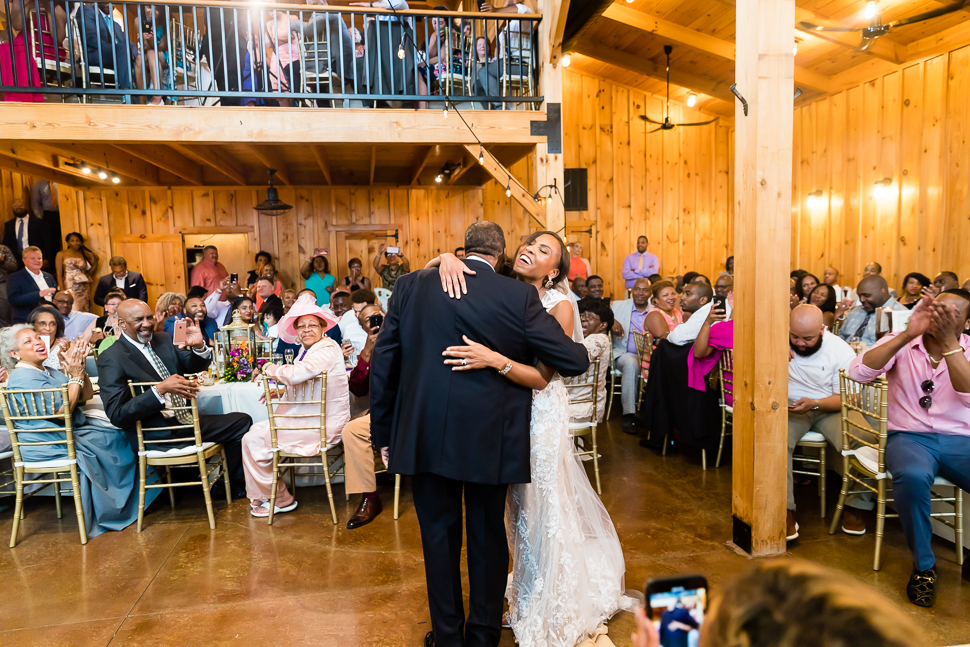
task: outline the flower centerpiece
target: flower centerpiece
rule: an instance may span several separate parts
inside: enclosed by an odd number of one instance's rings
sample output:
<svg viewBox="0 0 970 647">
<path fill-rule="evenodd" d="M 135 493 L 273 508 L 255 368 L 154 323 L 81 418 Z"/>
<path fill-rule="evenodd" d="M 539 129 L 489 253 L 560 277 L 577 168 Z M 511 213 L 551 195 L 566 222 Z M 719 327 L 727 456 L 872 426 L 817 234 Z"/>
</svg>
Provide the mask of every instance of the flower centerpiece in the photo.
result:
<svg viewBox="0 0 970 647">
<path fill-rule="evenodd" d="M 225 382 L 247 382 L 253 380 L 255 371 L 261 369 L 267 360 L 257 358 L 257 338 L 253 325 L 243 322 L 238 311 L 234 313 L 232 323 L 222 328 L 217 334 L 217 355 L 220 361 L 221 369 L 218 373 L 219 377 Z"/>
<path fill-rule="evenodd" d="M 248 382 L 253 380 L 255 370 L 261 370 L 267 359 L 255 359 L 251 348 L 245 342 L 229 349 L 226 355 L 221 379 L 225 382 Z"/>
</svg>

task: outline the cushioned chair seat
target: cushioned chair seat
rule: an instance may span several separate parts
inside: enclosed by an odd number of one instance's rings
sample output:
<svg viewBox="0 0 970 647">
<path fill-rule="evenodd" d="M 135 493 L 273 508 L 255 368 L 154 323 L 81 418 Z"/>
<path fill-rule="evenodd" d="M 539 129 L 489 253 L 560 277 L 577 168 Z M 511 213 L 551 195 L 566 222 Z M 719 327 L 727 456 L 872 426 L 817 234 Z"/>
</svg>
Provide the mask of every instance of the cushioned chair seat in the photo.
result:
<svg viewBox="0 0 970 647">
<path fill-rule="evenodd" d="M 191 446 L 176 448 L 171 448 L 167 450 L 147 450 L 144 455 L 149 458 L 170 458 L 194 454 L 200 449 L 193 445 Z M 216 444 L 212 442 L 204 442 L 201 447 L 201 450 L 204 451 Z"/>
<path fill-rule="evenodd" d="M 861 447 L 855 451 L 855 456 L 864 467 L 871 472 L 878 473 L 878 454 L 876 449 L 869 447 Z M 937 476 L 934 481 L 934 485 L 953 487 L 953 484 L 943 477 Z M 892 475 L 887 472 L 886 476 L 891 479 Z"/>
<path fill-rule="evenodd" d="M 826 440 L 823 434 L 819 433 L 820 432 L 809 431 L 801 438 L 799 442 L 825 442 Z"/>
</svg>

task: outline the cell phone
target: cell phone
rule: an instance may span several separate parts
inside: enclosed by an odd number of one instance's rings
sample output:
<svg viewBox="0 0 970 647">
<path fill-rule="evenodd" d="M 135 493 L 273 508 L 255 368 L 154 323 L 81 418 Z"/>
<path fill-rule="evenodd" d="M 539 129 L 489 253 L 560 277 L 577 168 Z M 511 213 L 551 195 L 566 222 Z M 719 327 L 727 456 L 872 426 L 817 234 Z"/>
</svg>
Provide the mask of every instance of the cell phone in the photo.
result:
<svg viewBox="0 0 970 647">
<path fill-rule="evenodd" d="M 383 314 L 378 313 L 368 316 L 368 323 L 373 332 L 377 332 L 382 324 L 384 319 Z"/>
<path fill-rule="evenodd" d="M 320 256 L 327 256 L 328 254 L 328 249 L 326 248 L 316 248 L 313 252 L 313 257 Z"/>
<path fill-rule="evenodd" d="M 238 282 L 238 273 L 231 273 L 230 276 L 230 280 L 231 284 L 237 284 Z"/>
<path fill-rule="evenodd" d="M 186 343 L 186 336 L 187 320 L 183 318 L 175 321 L 174 326 L 173 343 L 178 344 L 182 344 Z"/>
<path fill-rule="evenodd" d="M 726 315 L 727 310 L 726 303 L 726 297 L 724 296 L 715 295 L 713 298 L 713 303 L 712 310 L 723 310 Z"/>
<path fill-rule="evenodd" d="M 645 585 L 646 614 L 655 625 L 660 635 L 661 645 L 689 644 L 688 636 L 693 632 L 699 632 L 705 617 L 708 601 L 708 586 L 706 578 L 700 575 L 686 575 L 674 577 L 651 579 Z"/>
<path fill-rule="evenodd" d="M 386 248 L 386 253 L 389 254 L 399 254 L 400 252 L 400 248 L 396 246 L 391 246 Z"/>
</svg>

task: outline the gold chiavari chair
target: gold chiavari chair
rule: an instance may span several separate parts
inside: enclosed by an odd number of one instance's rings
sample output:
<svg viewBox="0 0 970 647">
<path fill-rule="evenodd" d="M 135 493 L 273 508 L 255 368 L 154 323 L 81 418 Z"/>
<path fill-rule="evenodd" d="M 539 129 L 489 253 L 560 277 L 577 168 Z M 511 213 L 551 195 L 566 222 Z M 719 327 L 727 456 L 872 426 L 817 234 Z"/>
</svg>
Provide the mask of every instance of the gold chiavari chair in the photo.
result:
<svg viewBox="0 0 970 647">
<path fill-rule="evenodd" d="M 843 480 L 838 505 L 829 530 L 830 535 L 836 532 L 847 495 L 869 491 L 877 495 L 877 524 L 873 570 L 879 570 L 881 566 L 881 550 L 886 518 L 898 517 L 898 514 L 886 514 L 886 506 L 894 500 L 889 498 L 892 475 L 886 471 L 885 454 L 888 437 L 888 382 L 884 376 L 868 384 L 855 381 L 847 376 L 844 369 L 840 369 L 840 389 L 842 432 Z M 954 531 L 957 563 L 963 565 L 963 491 L 947 480 L 937 475 L 931 493 L 931 503 L 951 504 L 952 511 L 934 512 L 930 515 Z M 938 493 L 937 488 L 953 488 L 953 496 L 948 497 Z M 874 430 L 869 420 L 874 420 L 878 428 Z M 865 488 L 860 490 L 849 490 L 850 486 Z"/>
<path fill-rule="evenodd" d="M 638 368 L 636 408 L 639 409 L 641 404 L 645 388 L 646 378 L 643 373 L 643 361 L 652 354 L 653 346 L 653 340 L 652 335 L 649 331 L 645 332 L 641 332 L 633 330 L 634 341 L 637 352 L 637 364 Z"/>
<path fill-rule="evenodd" d="M 721 431 L 718 452 L 714 468 L 719 468 L 723 452 L 725 438 L 733 433 L 733 401 L 734 397 L 733 388 L 733 350 L 725 348 L 718 362 L 718 374 L 720 393 L 720 405 L 722 417 Z M 727 431 L 729 424 L 732 432 Z M 729 395 L 732 403 L 728 404 Z"/>
<path fill-rule="evenodd" d="M 10 543 L 11 548 L 15 547 L 20 521 L 23 517 L 24 490 L 26 474 L 49 475 L 53 478 L 39 478 L 30 480 L 29 484 L 53 484 L 58 518 L 62 517 L 60 496 L 62 482 L 71 484 L 82 544 L 87 544 L 87 539 L 80 494 L 78 473 L 70 408 L 65 405 L 69 402 L 67 383 L 60 387 L 51 389 L 9 390 L 0 387 L 0 404 L 11 438 L 16 499 Z M 40 461 L 24 460 L 23 448 L 40 448 L 50 446 L 65 446 L 66 458 Z M 17 422 L 44 421 L 55 424 L 62 422 L 62 426 L 35 428 L 18 428 Z M 21 440 L 20 433 L 29 433 L 51 438 L 48 440 Z M 55 398 L 59 395 L 63 404 L 59 411 L 55 406 Z"/>
<path fill-rule="evenodd" d="M 198 485 L 202 486 L 210 529 L 216 529 L 210 489 L 222 477 L 225 488 L 227 505 L 231 503 L 231 486 L 228 478 L 227 461 L 224 447 L 218 443 L 201 441 L 197 399 L 187 399 L 187 404 L 180 407 L 168 406 L 166 410 L 174 412 L 181 410 L 190 411 L 192 418 L 192 423 L 180 423 L 176 416 L 170 419 L 173 424 L 163 427 L 148 427 L 149 432 L 174 432 L 180 430 L 191 432 L 190 436 L 145 439 L 142 421 L 136 421 L 139 470 L 139 499 L 137 531 L 142 532 L 146 493 L 147 489 L 168 488 L 171 508 L 175 508 L 174 488 Z M 172 483 L 171 472 L 172 468 L 198 468 L 199 480 Z M 128 381 L 131 397 L 137 397 L 158 384 L 157 382 L 136 382 Z M 147 483 L 149 466 L 160 476 L 162 467 L 165 472 L 165 482 Z"/>
<path fill-rule="evenodd" d="M 277 486 L 281 470 L 289 470 L 292 482 L 295 478 L 294 469 L 304 467 L 321 467 L 323 472 L 333 523 L 338 523 L 333 495 L 331 477 L 340 473 L 339 469 L 331 472 L 331 468 L 342 456 L 342 444 L 328 444 L 326 437 L 326 415 L 327 373 L 322 373 L 317 376 L 300 384 L 284 386 L 275 383 L 271 386 L 269 378 L 263 374 L 262 379 L 267 409 L 273 457 L 271 495 L 269 506 L 268 524 L 272 525 L 274 517 Z M 289 431 L 317 431 L 320 436 L 319 462 L 306 462 L 307 456 L 282 451 L 278 445 L 278 429 Z M 281 413 L 276 410 L 281 405 L 310 405 L 316 409 L 305 413 Z M 284 419 L 288 424 L 279 425 Z M 296 459 L 287 463 L 284 459 Z"/>
<path fill-rule="evenodd" d="M 613 401 L 615 396 L 620 396 L 622 392 L 622 373 L 615 365 L 611 364 L 608 373 L 608 377 L 609 383 L 607 387 L 607 406 L 605 419 L 609 420 L 611 413 Z"/>
<path fill-rule="evenodd" d="M 818 491 L 820 499 L 821 518 L 826 517 L 826 455 L 827 441 L 822 433 L 809 431 L 796 443 L 795 450 L 792 456 L 793 465 L 792 470 L 793 474 L 797 474 L 818 477 Z M 816 454 L 812 455 L 798 450 L 811 449 L 816 450 Z"/>
<path fill-rule="evenodd" d="M 590 408 L 589 420 L 570 421 L 569 426 L 571 435 L 576 439 L 589 435 L 591 443 L 590 449 L 581 449 L 577 446 L 576 457 L 592 456 L 597 492 L 602 495 L 600 478 L 598 446 L 597 441 L 597 418 L 599 375 L 600 359 L 593 360 L 586 372 L 582 376 L 565 381 L 570 405 L 588 404 Z"/>
<path fill-rule="evenodd" d="M 401 474 L 395 474 L 395 484 L 393 508 L 393 516 L 394 520 L 399 520 L 399 509 L 401 482 Z M 387 468 L 383 466 L 383 459 L 380 451 L 376 448 L 374 449 L 375 461 L 375 474 L 380 474 L 387 473 Z M 349 492 L 346 495 L 347 500 L 349 500 Z M 378 462 L 382 467 L 377 467 Z"/>
</svg>

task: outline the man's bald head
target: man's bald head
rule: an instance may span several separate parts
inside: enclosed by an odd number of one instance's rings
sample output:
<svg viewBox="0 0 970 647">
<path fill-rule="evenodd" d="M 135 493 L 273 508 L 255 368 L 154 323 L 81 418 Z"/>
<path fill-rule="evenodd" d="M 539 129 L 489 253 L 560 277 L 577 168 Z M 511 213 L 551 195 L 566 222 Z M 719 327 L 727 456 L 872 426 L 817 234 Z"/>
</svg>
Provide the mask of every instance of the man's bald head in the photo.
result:
<svg viewBox="0 0 970 647">
<path fill-rule="evenodd" d="M 716 280 L 713 287 L 714 291 L 717 296 L 725 296 L 733 290 L 733 278 L 729 275 L 721 275 Z"/>
<path fill-rule="evenodd" d="M 809 356 L 817 352 L 821 346 L 824 330 L 823 312 L 816 306 L 808 304 L 801 304 L 792 309 L 790 316 L 790 346 L 795 353 L 804 356 Z"/>
<path fill-rule="evenodd" d="M 119 304 L 116 312 L 121 330 L 131 338 L 141 343 L 146 344 L 150 342 L 154 331 L 154 313 L 146 303 L 137 299 L 126 299 Z"/>
<path fill-rule="evenodd" d="M 859 283 L 857 289 L 857 295 L 865 310 L 872 313 L 877 307 L 882 307 L 889 298 L 888 284 L 882 276 L 878 275 L 867 275 Z"/>
</svg>

